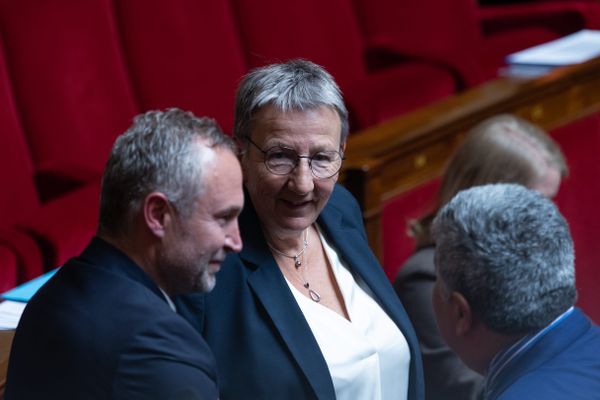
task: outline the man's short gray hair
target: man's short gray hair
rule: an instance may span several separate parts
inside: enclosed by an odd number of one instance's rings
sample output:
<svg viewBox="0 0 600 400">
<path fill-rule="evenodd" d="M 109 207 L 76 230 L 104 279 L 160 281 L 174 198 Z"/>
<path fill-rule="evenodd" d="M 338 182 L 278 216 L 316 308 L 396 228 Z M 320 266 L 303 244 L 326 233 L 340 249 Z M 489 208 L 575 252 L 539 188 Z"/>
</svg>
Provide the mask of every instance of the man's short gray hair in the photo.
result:
<svg viewBox="0 0 600 400">
<path fill-rule="evenodd" d="M 495 331 L 506 334 L 526 333 L 544 327 L 575 303 L 576 297 L 573 244 L 567 223 L 553 203 L 536 192 L 515 184 L 495 184 L 476 187 L 460 192 L 439 212 L 432 225 L 432 234 L 436 245 L 435 262 L 438 275 L 451 291 L 457 291 L 465 297 L 475 313 L 487 326 Z"/>
<path fill-rule="evenodd" d="M 195 201 L 202 192 L 202 184 L 203 146 L 211 148 L 221 147 L 236 151 L 232 139 L 224 135 L 215 121 L 208 118 L 198 118 L 191 113 L 174 108 L 163 111 L 149 111 L 136 117 L 131 127 L 115 141 L 103 175 L 100 207 L 99 232 L 113 236 L 126 234 L 134 215 L 141 207 L 145 197 L 154 190 L 165 194 L 178 213 L 185 217 L 191 215 L 194 209 Z"/>
<path fill-rule="evenodd" d="M 272 105 L 284 112 L 292 110 L 307 110 L 324 106 L 333 108 L 339 116 L 341 121 L 341 143 L 345 143 L 349 130 L 348 113 L 339 88 L 331 75 L 322 67 L 307 60 L 297 59 L 282 63 L 269 65 L 255 69 L 244 77 L 237 91 L 235 113 L 234 136 L 241 139 L 250 135 L 254 116 L 258 110 L 267 105 Z"/>
</svg>

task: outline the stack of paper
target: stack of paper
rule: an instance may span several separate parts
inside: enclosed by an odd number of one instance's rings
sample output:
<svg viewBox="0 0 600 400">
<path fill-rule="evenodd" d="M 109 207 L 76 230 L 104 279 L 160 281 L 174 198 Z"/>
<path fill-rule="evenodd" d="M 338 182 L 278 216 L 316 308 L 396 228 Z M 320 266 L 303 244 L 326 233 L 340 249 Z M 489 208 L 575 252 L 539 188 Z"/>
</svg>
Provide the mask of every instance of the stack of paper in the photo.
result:
<svg viewBox="0 0 600 400">
<path fill-rule="evenodd" d="M 36 292 L 55 274 L 58 269 L 56 269 L 49 272 L 4 293 L 0 296 L 6 301 L 0 302 L 0 330 L 15 329 L 17 326 L 22 313 L 27 303 Z"/>
<path fill-rule="evenodd" d="M 0 330 L 5 330 L 16 329 L 20 318 L 27 303 L 10 301 L 7 300 L 0 303 Z"/>
<path fill-rule="evenodd" d="M 533 77 L 542 75 L 558 67 L 577 64 L 590 60 L 596 57 L 600 56 L 600 31 L 592 30 L 583 30 L 553 41 L 529 48 L 510 55 L 505 58 L 509 68 L 502 72 L 507 75 L 512 76 Z"/>
</svg>

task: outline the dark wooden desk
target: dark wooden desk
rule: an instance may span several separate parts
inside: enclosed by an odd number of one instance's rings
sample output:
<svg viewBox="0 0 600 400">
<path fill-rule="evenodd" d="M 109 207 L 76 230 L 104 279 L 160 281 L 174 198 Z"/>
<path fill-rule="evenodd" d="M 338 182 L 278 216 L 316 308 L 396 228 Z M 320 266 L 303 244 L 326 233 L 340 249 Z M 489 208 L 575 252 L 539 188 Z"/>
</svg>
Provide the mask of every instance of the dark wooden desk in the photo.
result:
<svg viewBox="0 0 600 400">
<path fill-rule="evenodd" d="M 340 180 L 358 199 L 363 209 L 365 224 L 371 247 L 381 260 L 380 216 L 382 205 L 385 201 L 441 174 L 448 158 L 467 130 L 484 119 L 500 113 L 515 113 L 549 130 L 577 120 L 600 110 L 600 57 L 584 64 L 555 70 L 548 75 L 532 80 L 499 79 L 364 131 L 351 135 L 348 141 L 346 157 Z"/>
<path fill-rule="evenodd" d="M 4 398 L 4 391 L 6 380 L 6 376 L 11 346 L 15 331 L 13 330 L 0 330 L 0 400 Z"/>
</svg>

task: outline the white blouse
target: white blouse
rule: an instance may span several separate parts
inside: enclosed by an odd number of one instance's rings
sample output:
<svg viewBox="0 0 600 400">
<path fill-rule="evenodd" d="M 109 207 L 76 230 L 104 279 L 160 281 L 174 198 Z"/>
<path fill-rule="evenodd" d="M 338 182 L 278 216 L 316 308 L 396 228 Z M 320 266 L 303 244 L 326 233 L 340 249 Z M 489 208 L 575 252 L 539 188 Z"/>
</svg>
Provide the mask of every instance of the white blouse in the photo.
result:
<svg viewBox="0 0 600 400">
<path fill-rule="evenodd" d="M 408 392 L 410 353 L 408 345 L 401 331 L 366 290 L 371 292 L 357 275 L 358 283 L 347 268 L 343 265 L 335 250 L 327 243 L 323 235 L 319 232 L 325 250 L 344 300 L 351 321 L 328 308 L 306 297 L 288 281 L 287 282 L 316 339 L 330 371 L 337 399 L 341 400 L 370 399 L 375 400 L 406 399 Z"/>
</svg>

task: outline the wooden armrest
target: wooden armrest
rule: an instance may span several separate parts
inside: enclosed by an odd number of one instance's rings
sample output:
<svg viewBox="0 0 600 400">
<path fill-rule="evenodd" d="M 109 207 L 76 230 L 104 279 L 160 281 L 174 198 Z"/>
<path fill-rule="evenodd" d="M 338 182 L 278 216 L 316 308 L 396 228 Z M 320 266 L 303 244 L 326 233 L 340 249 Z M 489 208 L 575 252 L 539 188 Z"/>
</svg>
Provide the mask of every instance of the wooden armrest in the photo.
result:
<svg viewBox="0 0 600 400">
<path fill-rule="evenodd" d="M 0 330 L 0 399 L 4 399 L 4 394 L 6 382 L 6 377 L 11 346 L 15 331 L 13 330 Z"/>
<path fill-rule="evenodd" d="M 440 175 L 448 159 L 466 131 L 486 118 L 502 113 L 512 113 L 525 118 L 548 130 L 555 128 L 584 117 L 600 110 L 600 57 L 583 64 L 557 69 L 545 76 L 531 80 L 520 80 L 505 78 L 492 81 L 408 114 L 352 135 L 348 139 L 346 157 L 340 178 L 341 182 L 357 197 L 362 208 L 369 241 L 376 255 L 381 256 L 380 226 L 379 221 L 382 204 L 388 199 Z"/>
</svg>

